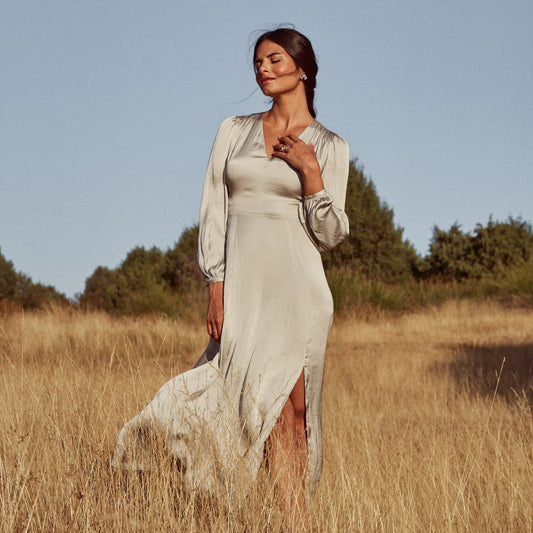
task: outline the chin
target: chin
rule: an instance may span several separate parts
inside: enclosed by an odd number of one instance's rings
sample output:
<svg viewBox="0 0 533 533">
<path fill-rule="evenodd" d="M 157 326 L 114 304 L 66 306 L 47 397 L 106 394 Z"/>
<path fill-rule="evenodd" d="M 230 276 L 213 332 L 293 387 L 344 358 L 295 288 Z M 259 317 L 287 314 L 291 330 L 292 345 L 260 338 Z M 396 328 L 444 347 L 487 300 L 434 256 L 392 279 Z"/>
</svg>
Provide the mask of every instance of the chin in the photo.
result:
<svg viewBox="0 0 533 533">
<path fill-rule="evenodd" d="M 277 95 L 282 93 L 284 91 L 274 90 L 272 88 L 268 87 L 268 83 L 267 86 L 260 86 L 260 88 L 264 95 L 269 97 L 273 97 Z"/>
</svg>

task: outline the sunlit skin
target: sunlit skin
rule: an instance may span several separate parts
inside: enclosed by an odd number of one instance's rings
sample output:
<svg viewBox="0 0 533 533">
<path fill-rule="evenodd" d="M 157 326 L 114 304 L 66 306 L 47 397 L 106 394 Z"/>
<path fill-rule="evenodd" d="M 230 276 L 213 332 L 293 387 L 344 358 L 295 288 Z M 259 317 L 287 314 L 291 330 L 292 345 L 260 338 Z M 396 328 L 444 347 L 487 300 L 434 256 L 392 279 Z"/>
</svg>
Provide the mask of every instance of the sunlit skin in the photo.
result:
<svg viewBox="0 0 533 533">
<path fill-rule="evenodd" d="M 297 136 L 314 121 L 307 105 L 304 82 L 299 78 L 303 72 L 282 46 L 267 40 L 259 44 L 254 61 L 257 82 L 263 93 L 273 99 L 272 108 L 263 114 L 263 130 L 266 152 L 265 157 L 282 159 L 299 172 L 302 180 L 303 193 L 307 196 L 321 191 L 324 187 L 313 144 L 306 144 Z M 266 451 L 269 469 L 275 481 L 277 491 L 291 531 L 305 531 L 306 513 L 303 486 L 307 461 L 307 441 L 306 437 L 304 376 L 302 371 L 266 444 Z M 223 325 L 223 303 L 224 281 L 209 284 L 209 302 L 206 322 L 208 334 L 219 342 L 221 337 Z"/>
</svg>

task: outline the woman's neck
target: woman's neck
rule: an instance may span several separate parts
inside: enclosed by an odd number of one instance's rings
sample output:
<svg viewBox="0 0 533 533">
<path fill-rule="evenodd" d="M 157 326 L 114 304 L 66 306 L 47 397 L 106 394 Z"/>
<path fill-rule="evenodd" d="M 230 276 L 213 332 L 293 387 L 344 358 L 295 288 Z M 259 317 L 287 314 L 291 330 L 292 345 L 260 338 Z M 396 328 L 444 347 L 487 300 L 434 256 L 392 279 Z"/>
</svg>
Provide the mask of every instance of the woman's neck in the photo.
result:
<svg viewBox="0 0 533 533">
<path fill-rule="evenodd" d="M 281 95 L 275 98 L 271 109 L 264 114 L 264 119 L 279 129 L 283 129 L 288 131 L 296 127 L 306 126 L 315 121 L 308 109 L 306 99 L 301 97 L 295 98 L 296 95 Z"/>
</svg>

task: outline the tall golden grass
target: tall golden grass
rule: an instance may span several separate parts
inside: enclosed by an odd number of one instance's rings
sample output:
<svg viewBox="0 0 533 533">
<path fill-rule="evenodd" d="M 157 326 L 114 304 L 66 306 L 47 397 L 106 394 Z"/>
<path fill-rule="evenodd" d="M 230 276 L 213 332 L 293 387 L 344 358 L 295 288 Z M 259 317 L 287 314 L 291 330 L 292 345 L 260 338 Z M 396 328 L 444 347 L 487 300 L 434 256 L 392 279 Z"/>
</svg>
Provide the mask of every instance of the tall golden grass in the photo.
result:
<svg viewBox="0 0 533 533">
<path fill-rule="evenodd" d="M 368 318 L 344 315 L 336 320 L 329 342 L 324 389 L 324 474 L 310 510 L 311 531 L 454 531 L 533 531 L 533 312 L 489 303 L 448 302 L 444 306 L 398 317 L 376 316 Z M 111 318 L 105 314 L 53 309 L 46 312 L 6 315 L 0 318 L 0 531 L 282 531 L 284 526 L 268 476 L 262 471 L 252 492 L 235 506 L 183 492 L 178 473 L 163 461 L 159 473 L 119 477 L 108 466 L 119 428 L 149 401 L 165 380 L 190 367 L 202 351 L 207 340 L 201 324 L 190 324 L 165 318 Z"/>
</svg>

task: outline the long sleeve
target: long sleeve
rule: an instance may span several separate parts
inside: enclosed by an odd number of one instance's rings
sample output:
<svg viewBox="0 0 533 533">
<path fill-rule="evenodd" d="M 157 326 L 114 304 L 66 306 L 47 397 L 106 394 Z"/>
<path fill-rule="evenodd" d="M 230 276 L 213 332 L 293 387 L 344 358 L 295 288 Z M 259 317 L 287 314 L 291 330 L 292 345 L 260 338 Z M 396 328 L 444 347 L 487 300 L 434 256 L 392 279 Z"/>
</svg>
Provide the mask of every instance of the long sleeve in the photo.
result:
<svg viewBox="0 0 533 533">
<path fill-rule="evenodd" d="M 219 129 L 212 148 L 206 174 L 200 211 L 198 249 L 197 258 L 199 266 L 207 283 L 211 283 L 224 280 L 225 272 L 225 247 L 228 201 L 225 167 L 230 145 L 231 133 L 234 117 L 230 117 L 223 122 Z"/>
<path fill-rule="evenodd" d="M 325 155 L 320 162 L 324 189 L 314 194 L 304 198 L 304 210 L 306 226 L 317 246 L 320 251 L 329 250 L 344 240 L 349 231 L 349 222 L 344 210 L 349 167 L 349 150 L 348 145 L 342 137 L 333 134 L 327 141 L 327 146 L 324 147 Z"/>
</svg>

